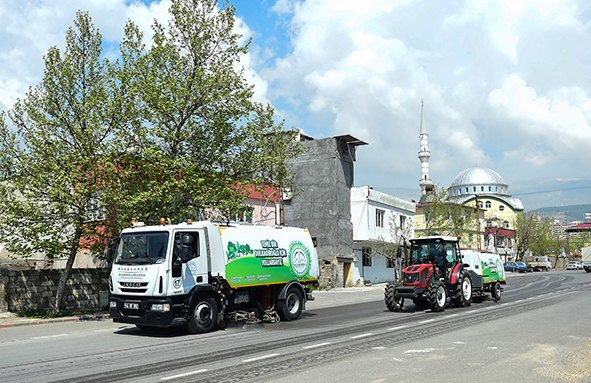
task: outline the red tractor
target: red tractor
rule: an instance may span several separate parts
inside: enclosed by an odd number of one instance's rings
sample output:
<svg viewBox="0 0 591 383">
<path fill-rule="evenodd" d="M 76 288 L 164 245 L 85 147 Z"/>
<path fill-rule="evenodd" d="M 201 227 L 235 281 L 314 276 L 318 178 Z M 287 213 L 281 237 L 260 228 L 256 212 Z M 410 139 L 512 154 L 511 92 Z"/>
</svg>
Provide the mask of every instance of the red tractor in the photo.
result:
<svg viewBox="0 0 591 383">
<path fill-rule="evenodd" d="M 456 307 L 471 306 L 473 290 L 478 291 L 483 289 L 483 278 L 471 269 L 469 264 L 463 262 L 459 247 L 459 238 L 447 236 L 429 236 L 411 239 L 410 256 L 407 261 L 407 265 L 402 271 L 402 280 L 396 283 L 388 283 L 385 292 L 385 301 L 387 308 L 391 311 L 401 311 L 405 298 L 410 298 L 417 307 L 429 308 L 433 311 L 444 311 L 449 297 Z"/>
</svg>

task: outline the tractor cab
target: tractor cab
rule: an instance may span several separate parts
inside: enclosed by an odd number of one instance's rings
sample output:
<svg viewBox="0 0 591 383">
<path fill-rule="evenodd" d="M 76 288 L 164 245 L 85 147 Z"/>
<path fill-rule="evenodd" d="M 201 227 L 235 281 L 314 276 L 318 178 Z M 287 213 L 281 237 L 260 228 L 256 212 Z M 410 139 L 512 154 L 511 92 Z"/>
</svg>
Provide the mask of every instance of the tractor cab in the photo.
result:
<svg viewBox="0 0 591 383">
<path fill-rule="evenodd" d="M 425 269 L 432 270 L 437 278 L 444 278 L 447 282 L 450 278 L 451 272 L 457 264 L 462 262 L 460 253 L 458 249 L 458 238 L 445 236 L 431 236 L 411 239 L 410 256 L 408 260 L 408 265 L 402 273 L 415 273 L 422 270 L 410 266 L 423 265 Z"/>
</svg>

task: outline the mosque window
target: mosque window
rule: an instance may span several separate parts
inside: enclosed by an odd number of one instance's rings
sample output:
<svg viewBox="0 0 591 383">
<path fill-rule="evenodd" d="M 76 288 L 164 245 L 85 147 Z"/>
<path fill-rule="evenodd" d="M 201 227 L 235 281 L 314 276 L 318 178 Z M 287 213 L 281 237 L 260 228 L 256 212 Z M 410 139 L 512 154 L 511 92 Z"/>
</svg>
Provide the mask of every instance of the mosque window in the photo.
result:
<svg viewBox="0 0 591 383">
<path fill-rule="evenodd" d="M 465 192 L 468 193 L 469 191 L 468 187 L 466 187 Z"/>
<path fill-rule="evenodd" d="M 491 208 L 492 206 L 490 201 L 486 201 L 486 208 Z"/>
<path fill-rule="evenodd" d="M 489 186 L 489 192 L 493 191 L 492 190 L 492 186 Z"/>
<path fill-rule="evenodd" d="M 504 205 L 500 205 L 499 207 L 499 211 L 504 211 L 505 208 Z"/>
<path fill-rule="evenodd" d="M 474 185 L 473 190 L 475 192 L 476 192 L 476 188 Z"/>
<path fill-rule="evenodd" d="M 481 186 L 481 191 L 484 191 L 484 186 Z"/>
<path fill-rule="evenodd" d="M 491 220 L 487 220 L 486 225 L 488 227 L 492 227 L 492 222 Z"/>
<path fill-rule="evenodd" d="M 503 227 L 508 229 L 509 227 L 509 223 L 508 221 L 504 221 L 503 226 Z"/>
<path fill-rule="evenodd" d="M 483 208 L 483 202 L 481 201 L 478 202 L 479 208 Z"/>
</svg>

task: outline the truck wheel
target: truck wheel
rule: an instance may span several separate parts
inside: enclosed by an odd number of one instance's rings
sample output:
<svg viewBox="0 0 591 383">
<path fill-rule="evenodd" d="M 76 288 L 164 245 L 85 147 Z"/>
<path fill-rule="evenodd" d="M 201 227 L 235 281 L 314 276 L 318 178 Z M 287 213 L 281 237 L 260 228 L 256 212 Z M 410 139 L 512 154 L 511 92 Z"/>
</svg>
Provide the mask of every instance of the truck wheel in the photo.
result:
<svg viewBox="0 0 591 383">
<path fill-rule="evenodd" d="M 471 280 L 467 271 L 463 270 L 460 274 L 459 281 L 455 288 L 453 302 L 455 307 L 467 307 L 471 305 L 472 301 L 472 285 Z"/>
<path fill-rule="evenodd" d="M 396 286 L 394 283 L 387 283 L 385 290 L 384 298 L 386 306 L 389 310 L 393 312 L 397 312 L 401 311 L 404 303 L 404 298 L 398 298 L 397 300 L 395 296 Z"/>
<path fill-rule="evenodd" d="M 217 321 L 218 311 L 217 306 L 213 298 L 205 294 L 199 294 L 194 300 L 190 307 L 189 314 L 189 318 L 187 322 L 185 322 L 185 327 L 187 331 L 193 334 L 202 333 L 212 331 L 215 326 Z"/>
<path fill-rule="evenodd" d="M 499 282 L 496 282 L 493 286 L 491 290 L 491 295 L 493 299 L 497 300 L 497 301 L 501 299 L 501 287 Z"/>
<path fill-rule="evenodd" d="M 281 318 L 288 321 L 294 320 L 298 319 L 301 313 L 303 305 L 302 292 L 296 287 L 290 287 L 287 292 L 285 300 L 278 301 L 278 311 Z"/>
<path fill-rule="evenodd" d="M 444 282 L 440 280 L 435 280 L 431 276 L 429 284 L 427 288 L 427 296 L 429 307 L 432 311 L 436 312 L 440 312 L 445 310 L 446 303 L 447 299 L 447 293 L 446 288 Z"/>
</svg>

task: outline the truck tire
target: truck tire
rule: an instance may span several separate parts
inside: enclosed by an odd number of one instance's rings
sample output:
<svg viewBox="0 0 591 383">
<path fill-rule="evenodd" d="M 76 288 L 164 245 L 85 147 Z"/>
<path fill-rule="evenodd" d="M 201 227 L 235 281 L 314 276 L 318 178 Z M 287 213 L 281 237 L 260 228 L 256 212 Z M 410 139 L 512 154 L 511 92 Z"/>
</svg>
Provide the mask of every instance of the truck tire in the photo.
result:
<svg viewBox="0 0 591 383">
<path fill-rule="evenodd" d="M 301 313 L 303 306 L 303 300 L 301 291 L 296 287 L 291 286 L 287 292 L 285 300 L 279 300 L 277 304 L 278 306 L 278 312 L 282 320 L 290 321 L 298 319 Z"/>
<path fill-rule="evenodd" d="M 472 283 L 468 273 L 465 269 L 460 274 L 460 276 L 456 285 L 452 301 L 455 307 L 467 307 L 471 305 L 472 301 Z"/>
<path fill-rule="evenodd" d="M 190 307 L 188 321 L 184 324 L 187 331 L 193 334 L 211 332 L 217 323 L 218 311 L 217 305 L 211 296 L 204 294 L 198 294 L 193 301 Z"/>
<path fill-rule="evenodd" d="M 404 303 L 404 299 L 400 298 L 396 299 L 395 295 L 396 285 L 393 283 L 387 283 L 385 290 L 384 298 L 386 306 L 389 310 L 393 312 L 397 312 L 401 311 Z"/>
<path fill-rule="evenodd" d="M 498 281 L 492 286 L 491 291 L 491 295 L 493 299 L 497 301 L 501 299 L 501 291 L 502 293 L 501 287 L 499 282 Z"/>
<path fill-rule="evenodd" d="M 427 296 L 429 307 L 433 312 L 440 312 L 445 310 L 446 303 L 447 299 L 447 291 L 444 282 L 440 280 L 436 280 L 431 276 L 429 282 L 427 289 Z"/>
</svg>

